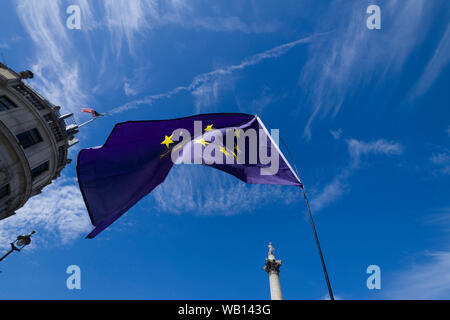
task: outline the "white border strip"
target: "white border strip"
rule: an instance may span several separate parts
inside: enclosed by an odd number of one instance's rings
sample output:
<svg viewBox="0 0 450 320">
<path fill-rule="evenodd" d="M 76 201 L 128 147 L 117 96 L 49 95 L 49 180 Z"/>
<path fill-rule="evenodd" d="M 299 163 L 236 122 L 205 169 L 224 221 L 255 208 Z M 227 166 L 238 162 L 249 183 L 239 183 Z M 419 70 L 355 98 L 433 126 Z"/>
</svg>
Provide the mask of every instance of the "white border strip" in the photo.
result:
<svg viewBox="0 0 450 320">
<path fill-rule="evenodd" d="M 265 126 L 262 121 L 259 117 L 258 115 L 255 115 L 258 121 L 258 122 L 262 127 L 270 139 L 272 143 L 276 148 L 279 153 L 288 166 L 291 171 L 298 180 L 299 183 L 303 185 L 303 184 L 300 179 L 292 168 L 290 164 L 285 157 L 283 153 L 275 142 Z"/>
</svg>

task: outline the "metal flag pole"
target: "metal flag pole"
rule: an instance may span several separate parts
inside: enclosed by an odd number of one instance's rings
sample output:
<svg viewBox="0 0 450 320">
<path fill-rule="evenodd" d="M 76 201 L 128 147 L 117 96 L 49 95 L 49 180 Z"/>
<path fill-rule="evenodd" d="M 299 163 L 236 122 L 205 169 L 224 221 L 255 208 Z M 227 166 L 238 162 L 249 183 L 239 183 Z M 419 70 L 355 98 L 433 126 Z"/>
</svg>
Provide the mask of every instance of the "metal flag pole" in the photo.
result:
<svg viewBox="0 0 450 320">
<path fill-rule="evenodd" d="M 107 112 L 102 114 L 101 114 L 98 116 L 94 117 L 94 118 L 79 125 L 78 128 L 80 128 L 96 120 L 98 120 L 98 119 L 108 115 L 109 113 Z"/>
<path fill-rule="evenodd" d="M 292 160 L 293 165 L 295 169 L 295 173 L 294 171 L 278 146 L 272 138 L 264 124 L 260 118 L 256 115 L 257 118 L 261 126 L 262 126 L 272 142 L 276 147 L 278 152 L 284 159 L 293 173 L 301 184 L 299 187 L 302 189 L 304 198 L 306 203 L 308 213 L 313 230 L 314 235 L 319 254 L 321 260 L 322 266 L 326 281 L 329 294 L 331 300 L 335 300 L 333 294 L 331 285 L 326 267 L 325 262 L 321 248 L 317 232 L 310 208 L 305 189 L 304 185 L 301 181 L 299 173 L 293 157 L 291 152 L 287 145 L 284 141 L 280 134 L 279 138 L 286 149 L 289 155 Z"/>
<path fill-rule="evenodd" d="M 100 118 L 101 117 L 96 117 L 79 125 L 78 128 L 80 128 Z"/>
<path fill-rule="evenodd" d="M 318 237 L 317 232 L 313 218 L 311 212 L 309 204 L 304 186 L 299 187 L 303 190 L 303 193 L 307 208 L 313 231 L 315 238 L 316 243 L 319 253 L 322 265 L 323 270 L 325 277 L 328 289 L 329 295 L 331 300 L 335 300 L 334 297 L 328 274 L 325 263 L 323 255 Z"/>
</svg>

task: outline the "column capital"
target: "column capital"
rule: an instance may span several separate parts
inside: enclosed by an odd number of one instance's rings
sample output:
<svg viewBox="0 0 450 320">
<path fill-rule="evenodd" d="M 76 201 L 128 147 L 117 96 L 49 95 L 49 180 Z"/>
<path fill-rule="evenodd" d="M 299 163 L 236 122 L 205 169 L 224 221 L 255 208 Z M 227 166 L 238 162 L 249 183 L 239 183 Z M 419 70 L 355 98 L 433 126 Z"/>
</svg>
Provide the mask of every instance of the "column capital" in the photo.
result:
<svg viewBox="0 0 450 320">
<path fill-rule="evenodd" d="M 264 266 L 264 270 L 269 273 L 273 272 L 278 274 L 280 272 L 280 268 L 282 264 L 282 261 L 280 260 L 274 260 L 267 258 Z"/>
</svg>

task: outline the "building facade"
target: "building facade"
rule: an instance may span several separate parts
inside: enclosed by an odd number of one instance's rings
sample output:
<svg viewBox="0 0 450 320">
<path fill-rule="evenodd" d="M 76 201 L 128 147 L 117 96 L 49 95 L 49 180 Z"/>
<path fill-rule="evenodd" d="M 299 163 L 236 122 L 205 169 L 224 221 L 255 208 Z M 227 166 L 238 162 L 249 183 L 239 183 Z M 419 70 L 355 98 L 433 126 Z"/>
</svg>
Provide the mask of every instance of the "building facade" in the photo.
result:
<svg viewBox="0 0 450 320">
<path fill-rule="evenodd" d="M 73 122 L 73 114 L 60 115 L 60 106 L 55 106 L 26 84 L 23 80 L 32 78 L 33 74 L 29 71 L 17 73 L 0 62 L 0 220 L 10 217 L 32 197 L 42 192 L 43 188 L 59 177 L 61 172 L 67 164 L 72 161 L 68 158 L 68 149 L 79 141 L 75 137 L 79 127 Z"/>
</svg>

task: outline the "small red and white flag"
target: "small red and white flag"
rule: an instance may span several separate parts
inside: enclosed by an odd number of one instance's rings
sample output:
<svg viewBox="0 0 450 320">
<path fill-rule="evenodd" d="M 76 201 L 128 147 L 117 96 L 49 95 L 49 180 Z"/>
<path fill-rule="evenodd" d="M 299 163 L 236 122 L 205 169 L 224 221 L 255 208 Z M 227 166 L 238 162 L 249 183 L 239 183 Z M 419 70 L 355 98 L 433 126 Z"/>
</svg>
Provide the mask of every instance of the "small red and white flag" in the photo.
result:
<svg viewBox="0 0 450 320">
<path fill-rule="evenodd" d="M 89 108 L 84 108 L 80 110 L 85 113 L 89 113 L 92 114 L 93 117 L 101 117 L 105 115 L 103 114 L 101 114 L 94 110 L 95 109 Z"/>
</svg>

